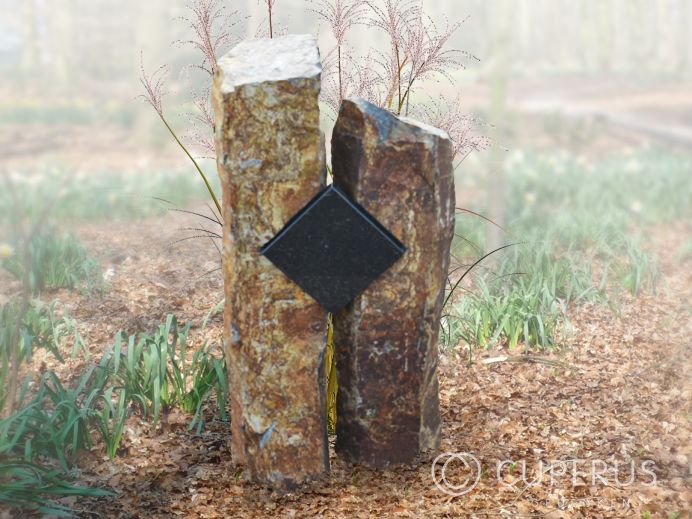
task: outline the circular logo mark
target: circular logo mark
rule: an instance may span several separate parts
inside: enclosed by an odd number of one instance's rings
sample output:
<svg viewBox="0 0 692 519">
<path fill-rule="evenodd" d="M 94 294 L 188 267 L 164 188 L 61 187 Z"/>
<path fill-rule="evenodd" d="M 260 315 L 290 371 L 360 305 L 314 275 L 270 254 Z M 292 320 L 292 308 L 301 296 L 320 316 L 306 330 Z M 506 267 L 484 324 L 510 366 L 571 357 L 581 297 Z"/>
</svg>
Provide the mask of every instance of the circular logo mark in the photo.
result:
<svg viewBox="0 0 692 519">
<path fill-rule="evenodd" d="M 481 465 L 478 459 L 470 453 L 455 453 L 445 452 L 436 457 L 432 464 L 431 471 L 431 476 L 435 485 L 440 491 L 453 496 L 460 496 L 469 492 L 475 488 L 480 481 L 481 471 Z M 456 482 L 462 478 L 461 482 Z"/>
</svg>

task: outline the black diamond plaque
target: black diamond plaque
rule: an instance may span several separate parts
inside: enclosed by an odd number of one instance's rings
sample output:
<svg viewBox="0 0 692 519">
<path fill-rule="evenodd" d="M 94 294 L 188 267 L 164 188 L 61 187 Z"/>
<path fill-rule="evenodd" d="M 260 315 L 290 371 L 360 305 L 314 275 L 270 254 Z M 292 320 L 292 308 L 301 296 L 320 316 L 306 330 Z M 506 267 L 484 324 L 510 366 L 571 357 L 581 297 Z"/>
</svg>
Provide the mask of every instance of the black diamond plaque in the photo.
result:
<svg viewBox="0 0 692 519">
<path fill-rule="evenodd" d="M 261 253 L 328 311 L 336 313 L 349 303 L 404 254 L 406 248 L 383 226 L 362 207 L 352 200 L 332 184 L 323 190 L 289 221 L 281 231 L 261 248 Z"/>
</svg>

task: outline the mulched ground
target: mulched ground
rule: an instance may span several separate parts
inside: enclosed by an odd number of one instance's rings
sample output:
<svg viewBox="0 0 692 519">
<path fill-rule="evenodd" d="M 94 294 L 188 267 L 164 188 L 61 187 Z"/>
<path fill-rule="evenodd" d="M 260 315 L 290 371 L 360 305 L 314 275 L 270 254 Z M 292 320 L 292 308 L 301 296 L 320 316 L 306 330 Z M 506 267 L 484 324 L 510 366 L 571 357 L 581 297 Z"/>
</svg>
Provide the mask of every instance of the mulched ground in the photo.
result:
<svg viewBox="0 0 692 519">
<path fill-rule="evenodd" d="M 462 347 L 443 353 L 440 364 L 443 429 L 441 452 L 473 453 L 483 467 L 479 483 L 470 493 L 455 497 L 438 490 L 431 479 L 432 454 L 413 465 L 380 472 L 344 463 L 332 453 L 332 472 L 321 481 L 306 487 L 302 492 L 282 494 L 244 481 L 242 471 L 230 460 L 228 424 L 213 420 L 199 436 L 187 430 L 188 416 L 173 411 L 156 430 L 136 417 L 129 418 L 121 453 L 114 461 L 107 458 L 99 445 L 79 459 L 80 481 L 113 489 L 119 494 L 113 498 L 67 500 L 82 517 L 464 517 L 648 517 L 692 517 L 692 396 L 690 347 L 692 280 L 689 258 L 685 264 L 677 255 L 680 244 L 692 236 L 692 224 L 680 223 L 655 232 L 662 279 L 658 293 L 624 298 L 618 314 L 601 306 L 586 306 L 571 314 L 574 331 L 560 351 L 539 354 L 550 362 L 525 363 L 519 351 L 466 352 Z M 90 250 L 102 258 L 104 271 L 112 268 L 110 286 L 101 301 L 63 290 L 45 296 L 62 300 L 78 322 L 95 360 L 120 328 L 128 332 L 153 329 L 170 312 L 196 323 L 192 336 L 198 342 L 220 340 L 222 317 L 215 316 L 204 331 L 198 325 L 222 295 L 220 273 L 203 274 L 218 267 L 218 255 L 209 241 L 193 240 L 170 246 L 185 225 L 196 222 L 184 215 L 171 214 L 141 222 L 95 224 L 78 226 L 78 234 Z M 43 359 L 65 379 L 76 376 L 91 361 L 81 356 L 60 366 Z M 446 472 L 454 485 L 470 475 L 453 461 Z M 509 354 L 507 362 L 482 363 Z M 592 480 L 592 462 L 603 479 Z M 552 465 L 555 460 L 587 460 Z M 620 471 L 617 479 L 612 471 L 617 463 Z M 1 286 L 12 288 L 6 277 Z"/>
</svg>

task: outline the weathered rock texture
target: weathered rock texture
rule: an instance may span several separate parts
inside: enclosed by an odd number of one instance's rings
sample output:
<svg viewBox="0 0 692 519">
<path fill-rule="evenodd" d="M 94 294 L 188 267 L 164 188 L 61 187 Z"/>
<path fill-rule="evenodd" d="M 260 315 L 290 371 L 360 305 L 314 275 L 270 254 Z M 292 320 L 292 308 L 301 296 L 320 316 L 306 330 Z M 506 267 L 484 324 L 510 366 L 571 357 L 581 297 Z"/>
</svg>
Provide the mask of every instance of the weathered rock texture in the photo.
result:
<svg viewBox="0 0 692 519">
<path fill-rule="evenodd" d="M 316 41 L 312 36 L 292 36 L 248 41 L 238 45 L 220 60 L 212 96 L 216 114 L 218 171 L 222 182 L 224 230 L 223 266 L 226 302 L 224 318 L 225 346 L 229 373 L 233 458 L 245 464 L 248 478 L 287 488 L 317 477 L 329 468 L 325 412 L 324 362 L 326 315 L 319 305 L 259 253 L 260 247 L 276 234 L 292 216 L 320 191 L 325 182 L 324 141 L 319 128 L 318 99 L 321 69 Z"/>
<path fill-rule="evenodd" d="M 337 399 L 337 452 L 346 459 L 382 468 L 390 465 L 410 462 L 421 452 L 439 447 L 440 425 L 437 368 L 438 351 L 437 342 L 455 213 L 451 140 L 444 131 L 403 118 L 399 118 L 361 99 L 354 98 L 343 101 L 332 139 L 332 160 L 335 184 L 363 206 L 408 248 L 404 256 L 349 305 L 335 316 L 334 341 L 337 353 L 339 393 Z"/>
</svg>

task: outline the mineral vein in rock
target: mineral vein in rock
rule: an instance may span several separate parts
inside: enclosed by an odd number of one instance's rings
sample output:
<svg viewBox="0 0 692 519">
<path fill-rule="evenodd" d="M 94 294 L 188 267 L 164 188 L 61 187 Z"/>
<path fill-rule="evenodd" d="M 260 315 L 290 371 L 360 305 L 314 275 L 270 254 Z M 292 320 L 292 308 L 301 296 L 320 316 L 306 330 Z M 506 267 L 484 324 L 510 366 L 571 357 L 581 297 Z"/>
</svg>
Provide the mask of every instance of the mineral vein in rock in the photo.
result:
<svg viewBox="0 0 692 519">
<path fill-rule="evenodd" d="M 320 130 L 318 101 L 321 68 L 316 40 L 312 36 L 291 35 L 279 38 L 250 40 L 240 44 L 219 60 L 218 73 L 214 80 L 213 99 L 216 116 L 218 170 L 222 183 L 224 230 L 223 266 L 225 287 L 224 340 L 229 373 L 233 458 L 246 466 L 246 473 L 252 479 L 283 487 L 291 487 L 318 476 L 329 468 L 326 430 L 323 361 L 325 342 L 325 313 L 312 299 L 260 254 L 260 247 L 279 231 L 291 217 L 321 189 L 325 182 L 324 145 Z"/>
<path fill-rule="evenodd" d="M 440 423 L 437 373 L 438 337 L 445 283 L 449 264 L 449 252 L 454 229 L 454 196 L 451 140 L 444 131 L 411 120 L 397 117 L 361 99 L 353 98 L 343 102 L 332 137 L 332 160 L 335 184 L 363 206 L 408 248 L 404 256 L 349 305 L 335 316 L 334 341 L 336 345 L 339 389 L 337 404 L 337 452 L 349 460 L 380 467 L 409 462 L 422 452 L 439 446 Z"/>
</svg>

